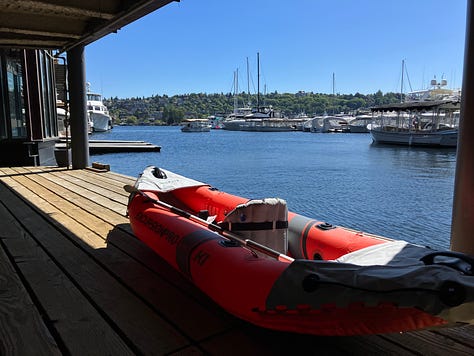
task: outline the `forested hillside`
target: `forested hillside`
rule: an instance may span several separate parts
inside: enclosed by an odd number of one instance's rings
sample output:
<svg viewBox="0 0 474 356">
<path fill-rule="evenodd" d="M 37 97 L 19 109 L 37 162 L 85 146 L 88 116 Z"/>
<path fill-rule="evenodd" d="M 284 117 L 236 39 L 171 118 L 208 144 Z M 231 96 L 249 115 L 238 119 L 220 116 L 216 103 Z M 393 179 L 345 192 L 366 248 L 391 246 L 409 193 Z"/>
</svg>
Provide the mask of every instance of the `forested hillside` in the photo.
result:
<svg viewBox="0 0 474 356">
<path fill-rule="evenodd" d="M 170 96 L 165 95 L 148 97 L 123 99 L 115 98 L 106 99 L 105 103 L 114 119 L 115 124 L 142 125 L 170 125 L 178 123 L 184 118 L 204 118 L 210 115 L 224 116 L 233 111 L 235 98 L 233 94 L 210 94 L 201 93 Z M 394 93 L 383 93 L 379 91 L 374 94 L 365 95 L 361 94 L 343 94 L 333 95 L 317 93 L 309 93 L 301 92 L 294 94 L 286 93 L 280 94 L 276 92 L 260 96 L 260 105 L 271 106 L 286 116 L 295 116 L 304 112 L 309 116 L 320 115 L 324 113 L 353 113 L 366 110 L 373 106 L 400 101 L 400 94 Z M 256 95 L 251 96 L 243 93 L 236 97 L 238 106 L 256 106 Z"/>
</svg>

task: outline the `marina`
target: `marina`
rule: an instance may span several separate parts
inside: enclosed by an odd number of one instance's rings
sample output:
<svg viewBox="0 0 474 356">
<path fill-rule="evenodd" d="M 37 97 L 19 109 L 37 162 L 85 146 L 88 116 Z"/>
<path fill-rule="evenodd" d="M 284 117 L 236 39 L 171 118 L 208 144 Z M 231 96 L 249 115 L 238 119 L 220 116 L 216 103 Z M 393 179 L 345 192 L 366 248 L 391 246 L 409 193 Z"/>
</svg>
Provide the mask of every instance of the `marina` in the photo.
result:
<svg viewBox="0 0 474 356">
<path fill-rule="evenodd" d="M 375 353 L 413 355 L 470 355 L 474 346 L 474 331 L 472 326 L 415 332 L 353 337 L 321 337 L 269 331 L 246 324 L 232 317 L 214 304 L 167 264 L 132 235 L 125 214 L 128 195 L 123 189 L 124 184 L 133 184 L 134 178 L 111 172 L 97 173 L 86 170 L 69 170 L 51 167 L 0 168 L 1 219 L 9 224 L 1 237 L 2 250 L 0 257 L 3 279 L 9 285 L 8 306 L 2 302 L 2 315 L 0 347 L 2 354 L 83 354 L 92 352 L 99 354 L 246 354 L 271 354 L 306 353 L 316 346 L 320 353 L 363 355 Z"/>
<path fill-rule="evenodd" d="M 445 249 L 449 246 L 449 241 L 456 156 L 456 150 L 451 148 L 439 149 L 381 145 L 374 145 L 370 134 L 314 134 L 302 132 L 253 132 L 214 130 L 205 134 L 189 135 L 181 133 L 179 127 L 116 127 L 109 133 L 94 133 L 90 139 L 133 140 L 140 138 L 153 144 L 162 146 L 160 153 L 124 153 L 93 155 L 90 160 L 109 163 L 112 170 L 135 178 L 147 165 L 158 165 L 182 175 L 212 184 L 222 190 L 241 196 L 261 199 L 271 197 L 278 197 L 286 200 L 290 210 L 334 224 L 393 238 Z"/>
</svg>

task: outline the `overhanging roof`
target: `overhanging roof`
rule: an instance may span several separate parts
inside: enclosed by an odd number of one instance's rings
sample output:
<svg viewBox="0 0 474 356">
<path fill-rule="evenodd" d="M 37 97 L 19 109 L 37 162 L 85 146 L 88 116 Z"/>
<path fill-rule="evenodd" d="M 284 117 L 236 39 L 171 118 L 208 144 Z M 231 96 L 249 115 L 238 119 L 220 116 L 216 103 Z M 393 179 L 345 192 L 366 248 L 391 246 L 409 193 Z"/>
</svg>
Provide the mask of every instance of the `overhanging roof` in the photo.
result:
<svg viewBox="0 0 474 356">
<path fill-rule="evenodd" d="M 126 25 L 176 0 L 44 0 L 40 1 L 22 0 L 0 0 L 0 47 L 20 48 L 53 49 L 63 52 L 79 45 L 86 45 L 110 33 L 115 32 Z"/>
</svg>

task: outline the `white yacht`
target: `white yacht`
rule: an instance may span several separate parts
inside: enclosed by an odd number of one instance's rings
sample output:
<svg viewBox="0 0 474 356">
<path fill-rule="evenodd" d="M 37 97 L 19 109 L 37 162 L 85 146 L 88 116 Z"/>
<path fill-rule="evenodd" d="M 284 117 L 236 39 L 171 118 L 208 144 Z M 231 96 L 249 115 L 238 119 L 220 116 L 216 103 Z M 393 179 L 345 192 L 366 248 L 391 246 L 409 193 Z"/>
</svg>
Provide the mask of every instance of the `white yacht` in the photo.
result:
<svg viewBox="0 0 474 356">
<path fill-rule="evenodd" d="M 90 85 L 91 84 L 87 83 L 87 111 L 93 124 L 93 131 L 98 132 L 104 132 L 112 129 L 112 119 L 109 113 L 107 107 L 103 103 L 101 95 L 90 91 Z"/>
<path fill-rule="evenodd" d="M 426 89 L 418 90 L 407 93 L 405 98 L 405 102 L 429 101 L 442 100 L 460 100 L 461 96 L 461 89 L 451 89 L 447 88 L 447 84 L 448 84 L 446 79 L 442 79 L 438 82 L 436 78 L 430 81 L 430 87 Z"/>
</svg>

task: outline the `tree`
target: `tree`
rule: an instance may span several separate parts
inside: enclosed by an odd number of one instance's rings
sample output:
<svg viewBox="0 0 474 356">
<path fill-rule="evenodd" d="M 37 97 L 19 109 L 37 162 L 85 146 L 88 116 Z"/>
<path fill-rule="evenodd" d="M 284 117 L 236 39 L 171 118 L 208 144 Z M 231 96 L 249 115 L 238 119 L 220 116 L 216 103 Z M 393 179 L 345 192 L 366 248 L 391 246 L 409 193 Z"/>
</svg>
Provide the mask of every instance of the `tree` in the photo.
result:
<svg viewBox="0 0 474 356">
<path fill-rule="evenodd" d="M 217 114 L 224 115 L 233 111 L 234 103 L 234 96 L 229 93 L 212 94 L 198 93 L 170 96 L 164 95 L 155 95 L 149 98 L 136 98 L 126 99 L 112 98 L 108 100 L 106 104 L 115 117 L 126 118 L 121 121 L 126 122 L 129 117 L 135 117 L 137 124 L 154 124 L 151 122 L 147 123 L 147 119 L 153 117 L 162 119 L 164 123 L 171 125 L 179 123 L 184 118 L 204 118 L 208 116 Z M 366 95 L 360 93 L 352 94 L 340 94 L 336 96 L 329 94 L 315 93 L 311 92 L 304 95 L 298 94 L 274 92 L 261 96 L 260 105 L 270 105 L 277 111 L 289 116 L 297 115 L 304 112 L 310 115 L 320 115 L 324 113 L 357 111 L 366 110 L 374 106 L 399 102 L 399 93 L 389 93 L 383 94 L 380 90 L 375 93 Z M 256 105 L 256 95 L 250 97 L 247 93 L 243 92 L 237 96 L 238 107 L 245 106 L 251 101 L 250 105 Z M 134 120 L 130 120 L 129 124 L 133 124 Z"/>
<path fill-rule="evenodd" d="M 138 121 L 138 119 L 134 116 L 132 115 L 127 117 L 126 118 L 125 122 L 126 120 L 127 125 L 137 125 Z"/>
</svg>

